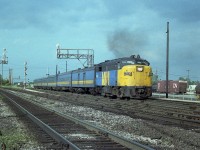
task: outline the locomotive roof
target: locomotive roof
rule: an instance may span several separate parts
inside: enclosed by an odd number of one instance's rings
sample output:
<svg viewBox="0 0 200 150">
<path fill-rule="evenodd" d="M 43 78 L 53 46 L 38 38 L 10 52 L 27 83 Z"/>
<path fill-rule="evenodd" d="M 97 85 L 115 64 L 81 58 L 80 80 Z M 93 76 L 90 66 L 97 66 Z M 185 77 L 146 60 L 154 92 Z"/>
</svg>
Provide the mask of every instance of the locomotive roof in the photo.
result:
<svg viewBox="0 0 200 150">
<path fill-rule="evenodd" d="M 137 56 L 135 55 L 130 55 L 132 56 L 128 57 L 119 58 L 111 60 L 107 60 L 104 62 L 97 64 L 99 65 L 107 63 L 116 63 L 124 61 L 130 61 L 128 60 L 132 61 L 139 62 L 144 62 L 146 64 L 150 65 L 150 64 L 147 60 L 143 59 L 138 55 Z"/>
</svg>

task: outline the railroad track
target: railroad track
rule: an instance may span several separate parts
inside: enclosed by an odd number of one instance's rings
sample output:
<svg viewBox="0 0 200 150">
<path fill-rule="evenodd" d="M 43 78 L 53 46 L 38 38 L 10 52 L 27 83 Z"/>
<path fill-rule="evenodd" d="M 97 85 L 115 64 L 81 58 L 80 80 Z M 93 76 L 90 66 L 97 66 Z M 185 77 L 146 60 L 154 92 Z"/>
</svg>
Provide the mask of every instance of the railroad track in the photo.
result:
<svg viewBox="0 0 200 150">
<path fill-rule="evenodd" d="M 52 92 L 51 93 L 45 92 L 38 93 L 29 91 L 24 91 L 24 92 L 32 94 L 39 96 L 53 99 L 61 101 L 66 101 L 77 105 L 86 106 L 101 110 L 113 112 L 118 114 L 122 114 L 130 116 L 134 118 L 136 117 L 151 120 L 162 123 L 163 124 L 179 126 L 188 129 L 200 128 L 200 103 L 187 102 L 181 101 L 168 101 L 160 99 L 142 100 L 132 100 L 128 101 L 118 100 L 117 99 L 113 100 L 111 99 L 109 100 L 105 98 L 94 97 L 90 94 L 90 100 L 86 99 L 84 99 L 84 95 L 81 95 L 72 93 L 74 98 L 72 99 L 68 98 L 69 94 L 70 93 L 50 91 Z"/>
<path fill-rule="evenodd" d="M 124 149 L 122 150 L 129 149 L 134 149 L 141 150 L 145 149 L 152 150 L 152 148 L 146 146 L 134 141 L 127 140 L 95 126 L 79 120 L 69 116 L 64 115 L 35 104 L 31 103 L 17 96 L 6 90 L 1 90 L 2 95 L 14 105 L 27 117 L 40 127 L 45 133 L 41 136 L 46 136 L 48 141 L 42 141 L 45 142 L 51 143 L 51 149 L 96 149 Z"/>
</svg>

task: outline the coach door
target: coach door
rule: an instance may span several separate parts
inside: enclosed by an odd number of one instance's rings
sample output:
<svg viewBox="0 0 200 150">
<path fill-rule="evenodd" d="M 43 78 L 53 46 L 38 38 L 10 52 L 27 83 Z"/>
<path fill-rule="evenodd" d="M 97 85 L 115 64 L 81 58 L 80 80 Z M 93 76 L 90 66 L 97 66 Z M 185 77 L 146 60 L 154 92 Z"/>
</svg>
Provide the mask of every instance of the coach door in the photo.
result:
<svg viewBox="0 0 200 150">
<path fill-rule="evenodd" d="M 104 86 L 108 86 L 109 84 L 109 75 L 108 66 L 105 66 L 105 68 L 102 73 L 102 85 Z"/>
<path fill-rule="evenodd" d="M 80 71 L 78 74 L 78 80 L 77 85 L 81 84 L 80 83 Z"/>
</svg>

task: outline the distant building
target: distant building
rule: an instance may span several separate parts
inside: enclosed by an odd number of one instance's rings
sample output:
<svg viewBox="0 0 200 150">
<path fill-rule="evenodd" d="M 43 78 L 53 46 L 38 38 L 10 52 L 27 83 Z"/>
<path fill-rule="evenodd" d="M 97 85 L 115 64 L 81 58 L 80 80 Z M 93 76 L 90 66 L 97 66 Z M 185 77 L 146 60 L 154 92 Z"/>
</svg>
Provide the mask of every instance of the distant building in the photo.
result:
<svg viewBox="0 0 200 150">
<path fill-rule="evenodd" d="M 197 85 L 189 85 L 187 90 L 188 92 L 192 92 L 195 93 L 195 89 Z"/>
</svg>

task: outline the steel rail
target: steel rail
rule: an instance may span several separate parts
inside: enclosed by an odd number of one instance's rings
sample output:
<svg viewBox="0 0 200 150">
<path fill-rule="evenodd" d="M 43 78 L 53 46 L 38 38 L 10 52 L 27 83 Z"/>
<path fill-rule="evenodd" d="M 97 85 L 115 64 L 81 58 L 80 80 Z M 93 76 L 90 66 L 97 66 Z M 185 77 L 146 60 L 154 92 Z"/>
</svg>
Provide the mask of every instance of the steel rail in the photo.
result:
<svg viewBox="0 0 200 150">
<path fill-rule="evenodd" d="M 167 121 L 173 123 L 181 125 L 190 127 L 191 126 L 197 128 L 199 128 L 200 124 L 200 120 L 198 115 L 186 114 L 179 112 L 172 112 L 168 113 L 167 111 L 160 110 L 161 112 L 160 114 L 158 110 L 157 113 L 151 112 L 153 111 L 148 110 L 148 108 L 142 108 L 145 106 L 141 106 L 143 107 L 139 109 L 139 113 L 138 110 L 138 106 L 135 107 L 135 109 L 128 110 L 121 114 L 132 116 L 131 117 L 138 115 L 136 116 L 144 118 L 149 118 L 154 119 L 154 117 L 156 117 L 163 121 Z M 114 109 L 106 106 L 97 106 L 97 107 L 90 104 L 86 104 L 86 106 L 103 110 L 107 111 L 116 112 L 117 112 L 118 114 L 119 110 L 112 110 Z M 55 95 L 47 93 L 45 93 L 45 96 L 44 95 L 44 93 L 37 93 L 39 96 L 46 97 L 50 97 L 57 100 L 61 98 L 62 96 Z M 176 102 L 181 102 L 190 104 L 194 104 L 192 102 L 184 101 L 178 101 Z M 158 100 L 165 101 L 167 100 L 160 99 Z M 167 101 L 173 102 L 175 102 L 171 100 L 169 100 Z M 134 114 L 133 116 L 128 114 Z M 152 105 L 151 103 L 151 106 L 154 106 L 154 104 Z M 32 92 L 27 92 L 30 93 L 34 93 Z M 51 95 L 52 96 L 47 96 L 47 95 Z M 136 111 L 133 111 L 131 110 L 135 110 Z M 121 108 L 124 109 L 124 107 Z M 103 108 L 98 108 L 101 107 Z M 197 103 L 198 105 L 198 102 Z"/>
<path fill-rule="evenodd" d="M 36 117 L 29 112 L 18 104 L 11 98 L 6 95 L 2 93 L 1 94 L 9 100 L 13 104 L 26 116 L 30 119 L 42 129 L 48 134 L 55 140 L 59 143 L 66 147 L 66 148 L 70 148 L 74 150 L 81 150 L 78 147 L 69 141 L 64 137 L 49 126 L 41 121 L 41 120 Z"/>
<path fill-rule="evenodd" d="M 129 140 L 112 133 L 109 131 L 94 125 L 90 124 L 86 122 L 73 117 L 65 114 L 59 113 L 61 112 L 56 111 L 44 106 L 44 105 L 39 104 L 36 102 L 28 100 L 25 101 L 28 101 L 32 103 L 49 111 L 72 121 L 87 128 L 87 129 L 92 130 L 94 131 L 110 138 L 117 143 L 118 143 L 130 149 L 145 150 L 154 150 L 154 149 L 148 146 L 142 144 L 138 142 L 133 140 Z"/>
<path fill-rule="evenodd" d="M 138 110 L 140 110 L 139 112 L 137 111 L 139 107 L 137 105 L 137 108 L 129 110 L 129 109 L 123 113 L 122 114 L 131 116 L 132 117 L 136 116 L 143 118 L 148 118 L 155 119 L 155 117 L 160 120 L 164 121 L 168 121 L 168 122 L 183 126 L 199 128 L 200 125 L 199 116 L 190 114 L 186 114 L 179 112 L 171 112 L 170 110 L 169 114 L 167 111 L 160 110 L 161 112 L 160 114 L 158 110 L 157 113 L 151 112 L 153 111 L 148 110 L 148 108 L 142 108 L 145 106 L 141 106 L 143 107 Z M 106 106 L 104 106 L 101 108 L 97 107 L 90 104 L 85 105 L 87 106 L 107 111 L 115 112 L 119 113 L 119 110 L 112 110 L 114 109 Z M 48 95 L 52 95 L 51 96 L 54 100 L 54 96 L 56 100 L 57 100 L 59 96 L 59 100 L 62 96 L 53 95 L 48 93 L 49 94 L 45 93 Z M 45 95 L 42 95 L 41 93 L 37 94 L 43 97 Z M 185 103 L 192 104 L 191 102 L 187 102 Z M 164 101 L 163 99 L 159 99 L 159 100 Z M 134 114 L 133 116 L 129 114 Z M 27 92 L 30 93 L 34 93 L 32 92 Z M 186 101 L 181 101 L 181 102 L 185 102 Z M 124 109 L 124 108 L 125 107 L 121 108 Z M 49 96 L 46 97 L 51 97 Z M 170 101 L 173 102 L 175 101 Z M 134 110 L 136 111 L 131 111 Z M 154 104 L 153 105 L 154 107 Z"/>
<path fill-rule="evenodd" d="M 109 131 L 94 125 L 88 123 L 84 121 L 80 120 L 76 118 L 74 118 L 68 115 L 64 114 L 61 113 L 53 110 L 37 103 L 36 104 L 38 105 L 45 109 L 47 109 L 49 111 L 53 111 L 54 113 L 59 115 L 65 118 L 77 123 L 78 124 L 83 126 L 90 130 L 92 130 L 102 134 L 110 138 L 114 141 L 126 147 L 131 149 L 144 150 L 155 150 L 152 148 L 147 146 L 137 142 L 138 141 L 129 140 L 112 133 Z M 34 103 L 36 102 L 32 102 Z"/>
</svg>

